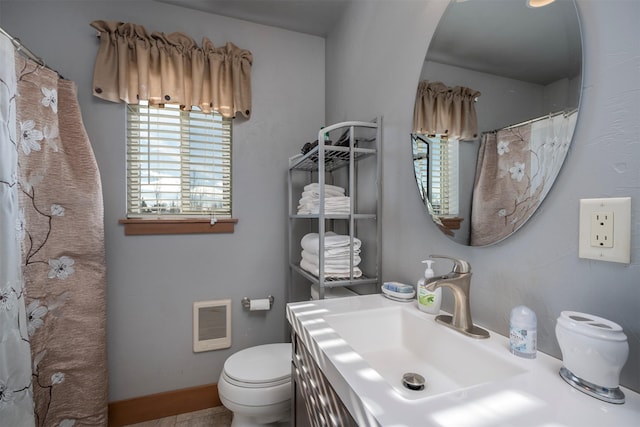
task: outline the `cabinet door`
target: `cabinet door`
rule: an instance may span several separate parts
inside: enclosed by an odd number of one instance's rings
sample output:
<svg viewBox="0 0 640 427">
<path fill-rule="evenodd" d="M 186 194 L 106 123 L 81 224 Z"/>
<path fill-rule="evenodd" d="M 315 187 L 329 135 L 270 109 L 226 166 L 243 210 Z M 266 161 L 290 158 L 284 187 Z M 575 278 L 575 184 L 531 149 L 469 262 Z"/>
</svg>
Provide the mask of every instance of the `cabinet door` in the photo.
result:
<svg viewBox="0 0 640 427">
<path fill-rule="evenodd" d="M 297 422 L 300 416 L 302 423 L 307 422 L 311 427 L 322 427 L 330 425 L 326 420 L 332 420 L 333 423 L 337 422 L 340 427 L 354 427 L 358 426 L 346 407 L 332 387 L 330 383 L 298 337 L 294 334 L 293 375 L 293 381 L 296 382 L 293 407 L 296 412 L 292 418 Z M 298 406 L 304 406 L 305 416 L 298 415 Z M 304 426 L 308 424 L 299 424 Z"/>
<path fill-rule="evenodd" d="M 297 382 L 295 379 L 295 364 L 292 363 L 292 379 L 293 377 L 292 385 L 293 389 L 292 398 L 292 426 L 297 427 L 312 427 L 305 403 L 299 387 Z"/>
</svg>

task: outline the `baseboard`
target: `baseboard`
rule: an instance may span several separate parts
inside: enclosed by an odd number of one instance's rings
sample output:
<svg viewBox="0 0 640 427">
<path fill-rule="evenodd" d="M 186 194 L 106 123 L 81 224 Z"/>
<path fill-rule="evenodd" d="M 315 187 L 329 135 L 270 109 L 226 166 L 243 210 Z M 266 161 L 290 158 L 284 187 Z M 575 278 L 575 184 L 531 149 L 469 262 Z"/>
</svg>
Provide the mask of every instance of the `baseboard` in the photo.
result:
<svg viewBox="0 0 640 427">
<path fill-rule="evenodd" d="M 108 403 L 109 427 L 118 427 L 195 411 L 215 407 L 221 405 L 216 383 L 171 391 Z"/>
</svg>

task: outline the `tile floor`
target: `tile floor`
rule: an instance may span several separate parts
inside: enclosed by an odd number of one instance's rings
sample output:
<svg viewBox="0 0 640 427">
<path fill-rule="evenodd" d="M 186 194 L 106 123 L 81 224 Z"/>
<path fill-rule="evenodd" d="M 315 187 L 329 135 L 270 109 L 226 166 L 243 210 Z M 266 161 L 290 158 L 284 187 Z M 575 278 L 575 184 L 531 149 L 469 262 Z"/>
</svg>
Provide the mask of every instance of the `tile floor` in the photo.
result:
<svg viewBox="0 0 640 427">
<path fill-rule="evenodd" d="M 197 411 L 145 422 L 130 425 L 125 427 L 228 427 L 231 425 L 232 413 L 222 406 Z"/>
</svg>

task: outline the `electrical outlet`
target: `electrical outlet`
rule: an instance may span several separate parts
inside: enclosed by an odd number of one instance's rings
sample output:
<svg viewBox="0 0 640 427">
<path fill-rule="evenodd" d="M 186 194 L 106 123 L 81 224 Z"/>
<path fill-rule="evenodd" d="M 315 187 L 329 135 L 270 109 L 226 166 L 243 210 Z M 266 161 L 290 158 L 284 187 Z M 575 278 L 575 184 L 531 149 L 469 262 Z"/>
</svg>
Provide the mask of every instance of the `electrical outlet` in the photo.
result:
<svg viewBox="0 0 640 427">
<path fill-rule="evenodd" d="M 593 212 L 591 215 L 591 227 L 590 232 L 591 240 L 591 246 L 601 248 L 613 248 L 613 231 L 614 215 L 613 211 L 609 211 L 605 212 Z"/>
<path fill-rule="evenodd" d="M 579 258 L 624 263 L 630 263 L 631 200 L 628 196 L 624 198 L 580 199 L 580 208 Z"/>
</svg>

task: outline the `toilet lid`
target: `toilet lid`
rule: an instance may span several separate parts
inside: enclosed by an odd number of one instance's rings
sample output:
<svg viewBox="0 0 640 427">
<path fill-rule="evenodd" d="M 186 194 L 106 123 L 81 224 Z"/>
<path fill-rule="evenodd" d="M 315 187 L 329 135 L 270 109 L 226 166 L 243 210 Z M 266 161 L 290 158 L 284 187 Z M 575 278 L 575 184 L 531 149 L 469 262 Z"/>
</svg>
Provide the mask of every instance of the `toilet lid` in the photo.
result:
<svg viewBox="0 0 640 427">
<path fill-rule="evenodd" d="M 269 344 L 252 347 L 242 350 L 234 354 L 227 359 L 224 364 L 224 373 L 229 377 L 234 380 L 250 384 L 264 384 L 289 380 L 291 373 L 291 344 L 285 343 L 280 343 L 276 344 Z"/>
</svg>

